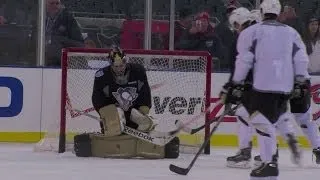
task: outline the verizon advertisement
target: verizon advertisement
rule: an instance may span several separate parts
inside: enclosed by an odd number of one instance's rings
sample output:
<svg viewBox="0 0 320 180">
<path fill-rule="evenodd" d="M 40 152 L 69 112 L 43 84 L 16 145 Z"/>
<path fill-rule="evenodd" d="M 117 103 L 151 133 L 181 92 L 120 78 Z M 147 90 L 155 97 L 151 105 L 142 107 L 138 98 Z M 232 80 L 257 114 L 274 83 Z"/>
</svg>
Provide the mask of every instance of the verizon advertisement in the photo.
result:
<svg viewBox="0 0 320 180">
<path fill-rule="evenodd" d="M 12 133 L 19 132 L 28 132 L 37 133 L 50 131 L 51 132 L 58 132 L 60 120 L 61 78 L 61 70 L 57 69 L 25 68 L 0 68 L 0 137 L 2 132 L 8 132 Z M 153 107 L 151 114 L 159 125 L 160 130 L 169 130 L 175 127 L 174 124 L 175 120 L 187 121 L 193 118 L 197 119 L 194 124 L 189 125 L 196 127 L 203 123 L 205 117 L 203 111 L 204 107 L 205 81 L 205 75 L 201 73 L 173 72 L 153 72 L 147 74 L 151 77 L 152 94 Z M 91 101 L 91 95 L 94 73 L 91 72 L 83 81 L 79 78 L 73 80 L 82 86 L 70 88 L 68 91 L 76 91 L 71 100 L 73 108 L 78 109 L 85 109 L 92 108 Z M 212 73 L 210 119 L 220 114 L 224 109 L 222 105 L 218 103 L 218 95 L 223 84 L 228 80 L 229 74 L 225 73 Z M 70 113 L 67 113 L 67 128 L 69 132 L 99 131 L 99 124 L 95 121 L 84 116 L 71 117 Z M 312 76 L 312 83 L 312 120 L 319 121 L 320 117 L 320 76 Z M 225 121 L 219 129 L 217 133 L 226 134 L 236 134 L 236 117 L 226 117 Z M 96 112 L 92 111 L 90 113 L 97 116 Z"/>
</svg>

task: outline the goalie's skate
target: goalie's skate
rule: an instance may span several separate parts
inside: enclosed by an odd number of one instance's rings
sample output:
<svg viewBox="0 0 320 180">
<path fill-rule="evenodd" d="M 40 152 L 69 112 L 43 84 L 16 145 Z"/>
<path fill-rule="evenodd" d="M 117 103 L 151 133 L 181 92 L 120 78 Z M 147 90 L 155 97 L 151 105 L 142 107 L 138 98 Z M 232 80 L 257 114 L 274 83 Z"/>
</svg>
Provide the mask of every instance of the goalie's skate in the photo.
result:
<svg viewBox="0 0 320 180">
<path fill-rule="evenodd" d="M 231 156 L 227 158 L 227 167 L 236 168 L 240 168 L 247 169 L 251 167 L 251 147 L 247 148 L 246 148 L 239 150 L 239 151 L 235 156 Z"/>
</svg>

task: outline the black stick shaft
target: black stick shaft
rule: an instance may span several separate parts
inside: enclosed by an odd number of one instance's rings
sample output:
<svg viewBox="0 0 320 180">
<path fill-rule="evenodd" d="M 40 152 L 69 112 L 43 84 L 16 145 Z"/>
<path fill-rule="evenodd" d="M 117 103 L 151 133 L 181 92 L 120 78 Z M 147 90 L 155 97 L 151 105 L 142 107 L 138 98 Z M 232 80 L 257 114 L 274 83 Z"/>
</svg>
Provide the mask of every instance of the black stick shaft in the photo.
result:
<svg viewBox="0 0 320 180">
<path fill-rule="evenodd" d="M 230 109 L 226 111 L 220 116 L 215 125 L 212 129 L 209 136 L 204 142 L 201 146 L 200 148 L 192 160 L 187 168 L 183 168 L 176 166 L 172 164 L 170 164 L 169 168 L 171 171 L 181 175 L 187 175 L 188 173 L 194 165 L 196 161 L 206 146 L 209 142 L 213 134 L 217 129 L 219 125 L 223 120 L 224 116 L 228 114 L 230 110 L 231 111 L 233 110 L 231 109 Z"/>
<path fill-rule="evenodd" d="M 194 134 L 198 132 L 206 127 L 206 124 L 203 124 L 203 125 L 197 128 L 191 129 L 191 130 L 190 134 Z M 213 123 L 217 121 L 217 118 L 218 120 L 221 116 L 220 114 L 220 116 L 213 118 L 215 119 L 210 120 L 209 124 L 211 125 Z M 232 112 L 236 110 L 237 108 L 237 106 L 233 108 L 232 107 L 231 112 Z"/>
</svg>

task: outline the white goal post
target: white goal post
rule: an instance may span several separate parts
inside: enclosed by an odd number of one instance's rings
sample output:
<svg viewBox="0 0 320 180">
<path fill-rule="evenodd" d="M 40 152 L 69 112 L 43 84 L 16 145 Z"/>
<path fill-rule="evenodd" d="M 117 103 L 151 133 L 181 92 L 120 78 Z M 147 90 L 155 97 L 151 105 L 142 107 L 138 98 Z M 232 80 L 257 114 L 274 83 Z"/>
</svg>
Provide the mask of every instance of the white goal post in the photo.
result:
<svg viewBox="0 0 320 180">
<path fill-rule="evenodd" d="M 184 133 L 180 133 L 181 147 L 198 147 L 209 133 L 210 127 L 208 122 L 210 101 L 211 83 L 211 57 L 208 52 L 190 51 L 145 50 L 141 50 L 125 49 L 124 51 L 130 63 L 138 63 L 143 65 L 146 69 L 148 81 L 151 87 L 152 105 L 150 115 L 155 118 L 157 125 L 156 129 L 163 132 L 174 130 L 176 127 L 174 123 L 178 120 L 185 122 L 193 118 L 197 117 L 196 121 L 189 126 L 192 127 L 198 127 L 206 123 L 205 131 L 197 135 L 189 135 Z M 52 130 L 48 130 L 47 135 L 37 144 L 38 148 L 42 146 L 54 147 L 59 153 L 63 153 L 69 149 L 67 144 L 72 144 L 74 134 L 86 132 L 100 132 L 100 128 L 99 123 L 81 114 L 87 113 L 98 116 L 93 107 L 91 99 L 95 72 L 99 69 L 109 64 L 108 54 L 110 49 L 65 48 L 62 54 L 61 113 L 61 117 L 58 124 L 58 129 Z M 204 153 L 210 154 L 209 144 Z"/>
</svg>

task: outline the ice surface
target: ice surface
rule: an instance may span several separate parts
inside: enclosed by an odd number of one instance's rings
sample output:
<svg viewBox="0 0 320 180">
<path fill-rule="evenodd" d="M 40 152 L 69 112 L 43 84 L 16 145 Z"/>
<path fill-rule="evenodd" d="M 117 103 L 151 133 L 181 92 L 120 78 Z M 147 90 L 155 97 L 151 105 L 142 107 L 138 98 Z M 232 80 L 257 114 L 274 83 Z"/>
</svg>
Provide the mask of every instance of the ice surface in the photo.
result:
<svg viewBox="0 0 320 180">
<path fill-rule="evenodd" d="M 213 148 L 210 155 L 202 155 L 187 176 L 176 175 L 168 169 L 169 164 L 173 164 L 186 167 L 194 156 L 191 154 L 185 154 L 176 160 L 164 159 L 166 160 L 141 160 L 133 159 L 129 160 L 113 159 L 91 158 L 79 158 L 69 152 L 61 154 L 50 152 L 33 152 L 33 144 L 0 144 L 0 169 L 1 179 L 8 180 L 248 180 L 250 169 L 234 169 L 225 167 L 225 161 L 226 157 L 235 153 L 237 149 L 231 148 Z M 320 165 L 316 165 L 312 160 L 311 149 L 304 149 L 304 167 L 298 167 L 292 164 L 290 160 L 290 155 L 289 151 L 285 149 L 281 149 L 279 162 L 280 170 L 280 180 L 318 180 L 320 177 Z"/>
</svg>

